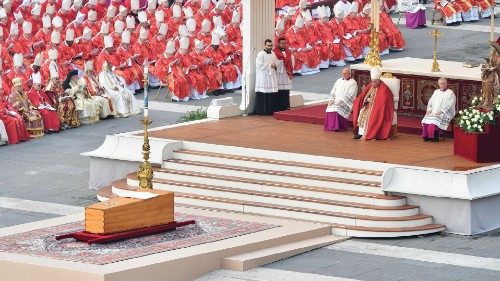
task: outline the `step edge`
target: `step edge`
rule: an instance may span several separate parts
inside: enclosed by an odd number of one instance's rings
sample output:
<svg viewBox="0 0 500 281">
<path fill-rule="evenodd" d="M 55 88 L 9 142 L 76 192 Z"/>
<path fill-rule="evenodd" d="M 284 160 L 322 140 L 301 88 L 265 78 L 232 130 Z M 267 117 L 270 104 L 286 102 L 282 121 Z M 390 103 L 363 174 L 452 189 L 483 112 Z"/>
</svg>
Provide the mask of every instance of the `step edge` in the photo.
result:
<svg viewBox="0 0 500 281">
<path fill-rule="evenodd" d="M 292 161 L 276 160 L 268 158 L 260 157 L 255 157 L 232 154 L 220 153 L 215 153 L 206 151 L 186 149 L 181 149 L 173 152 L 176 153 L 194 155 L 212 157 L 218 157 L 228 159 L 251 162 L 264 163 L 268 164 L 290 166 L 323 170 L 328 171 L 334 171 L 350 173 L 355 174 L 370 175 L 375 176 L 382 176 L 383 171 L 372 170 L 351 168 L 347 167 L 339 166 L 316 164 L 304 162 Z M 317 166 L 315 167 L 309 167 L 311 166 Z"/>
</svg>

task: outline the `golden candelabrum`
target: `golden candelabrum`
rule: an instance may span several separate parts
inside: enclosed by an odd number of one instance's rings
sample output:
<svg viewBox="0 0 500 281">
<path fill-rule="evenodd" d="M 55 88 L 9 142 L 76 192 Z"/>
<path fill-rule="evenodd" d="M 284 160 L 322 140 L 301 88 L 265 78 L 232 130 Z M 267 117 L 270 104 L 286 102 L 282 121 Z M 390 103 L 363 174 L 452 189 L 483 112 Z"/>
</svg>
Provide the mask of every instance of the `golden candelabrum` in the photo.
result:
<svg viewBox="0 0 500 281">
<path fill-rule="evenodd" d="M 442 32 L 441 34 L 436 26 L 435 28 L 430 34 L 433 36 L 434 40 L 434 47 L 433 58 L 433 62 L 431 71 L 434 72 L 440 72 L 440 68 L 438 63 L 437 60 L 437 44 L 438 38 L 442 36 Z"/>
<path fill-rule="evenodd" d="M 366 55 L 365 63 L 370 66 L 373 67 L 381 67 L 382 65 L 379 50 L 379 32 L 377 32 L 375 28 L 373 23 L 371 23 L 371 28 L 370 26 L 371 31 L 370 38 L 370 50 L 367 56 Z"/>
<path fill-rule="evenodd" d="M 151 164 L 149 161 L 150 155 L 150 147 L 148 135 L 148 127 L 152 123 L 148 116 L 148 94 L 147 90 L 148 84 L 148 73 L 147 68 L 145 68 L 144 75 L 144 116 L 141 122 L 144 127 L 144 142 L 142 147 L 142 151 L 144 162 L 140 166 L 137 175 L 139 182 L 139 188 L 144 189 L 153 189 L 152 184 L 153 172 Z"/>
</svg>

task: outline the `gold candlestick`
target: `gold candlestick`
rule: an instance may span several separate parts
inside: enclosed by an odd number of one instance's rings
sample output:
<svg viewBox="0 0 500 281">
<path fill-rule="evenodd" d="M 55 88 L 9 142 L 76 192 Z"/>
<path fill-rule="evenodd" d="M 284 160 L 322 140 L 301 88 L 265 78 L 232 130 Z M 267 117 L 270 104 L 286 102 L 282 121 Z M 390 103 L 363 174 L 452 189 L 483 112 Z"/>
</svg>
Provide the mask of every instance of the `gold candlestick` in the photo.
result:
<svg viewBox="0 0 500 281">
<path fill-rule="evenodd" d="M 144 76 L 144 116 L 141 122 L 144 126 L 144 142 L 142 147 L 142 151 L 144 162 L 140 166 L 137 175 L 139 182 L 139 188 L 144 189 L 153 189 L 152 184 L 153 172 L 151 164 L 149 161 L 150 152 L 150 148 L 148 134 L 148 128 L 152 121 L 150 121 L 148 114 L 148 95 L 147 91 L 148 83 L 148 71 L 145 67 Z"/>
<path fill-rule="evenodd" d="M 380 67 L 382 66 L 381 61 L 379 50 L 379 34 L 376 30 L 373 23 L 371 23 L 370 48 L 370 50 L 368 54 L 365 59 L 365 63 L 370 66 L 375 67 Z"/>
<path fill-rule="evenodd" d="M 438 63 L 437 60 L 437 42 L 438 38 L 442 36 L 442 32 L 441 34 L 436 26 L 434 30 L 430 33 L 434 38 L 434 45 L 433 62 L 431 71 L 434 72 L 440 72 L 440 68 Z"/>
</svg>

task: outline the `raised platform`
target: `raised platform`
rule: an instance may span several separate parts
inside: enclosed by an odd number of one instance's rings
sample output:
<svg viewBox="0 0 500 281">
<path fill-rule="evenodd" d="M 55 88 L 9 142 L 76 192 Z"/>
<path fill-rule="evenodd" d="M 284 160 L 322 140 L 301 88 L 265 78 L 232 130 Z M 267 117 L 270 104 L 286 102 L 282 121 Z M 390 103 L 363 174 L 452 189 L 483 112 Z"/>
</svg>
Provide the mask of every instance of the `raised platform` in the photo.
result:
<svg viewBox="0 0 500 281">
<path fill-rule="evenodd" d="M 154 170 L 153 188 L 172 191 L 176 193 L 175 204 L 211 210 L 280 217 L 305 221 L 314 221 L 331 225 L 335 234 L 362 237 L 392 237 L 427 234 L 446 230 L 450 232 L 471 235 L 500 227 L 500 218 L 480 219 L 500 211 L 500 191 L 496 182 L 500 181 L 500 165 L 493 163 L 475 163 L 453 155 L 453 141 L 442 141 L 435 143 L 423 142 L 419 136 L 400 133 L 396 137 L 386 141 L 355 141 L 350 132 L 341 133 L 325 132 L 321 125 L 276 120 L 271 117 L 238 117 L 221 120 L 207 120 L 194 123 L 154 129 L 149 134 L 156 141 L 164 140 L 165 146 L 151 152 L 169 156 Z M 107 187 L 97 192 L 100 200 L 136 190 L 138 183 L 135 173 L 112 172 L 123 180 L 109 182 Z M 136 141 L 137 147 L 142 144 L 142 133 L 132 132 L 117 137 Z M 122 142 L 114 142 L 114 145 L 103 144 L 110 152 L 127 150 L 114 147 Z M 121 161 L 109 159 L 107 166 L 114 167 Z M 89 152 L 91 167 L 94 162 L 93 152 Z M 98 160 L 106 149 L 99 148 Z"/>
<path fill-rule="evenodd" d="M 274 118 L 277 120 L 289 121 L 323 125 L 325 121 L 325 110 L 328 103 L 322 103 L 322 104 L 307 106 L 295 109 L 288 110 L 274 113 Z M 422 133 L 421 125 L 421 121 L 420 119 L 402 116 L 398 116 L 398 121 L 397 132 L 401 133 L 419 135 Z M 449 130 L 445 132 L 445 137 L 454 137 L 451 125 Z M 352 119 L 350 115 L 349 120 L 350 127 L 352 127 Z"/>
<path fill-rule="evenodd" d="M 3 280 L 32 281 L 34 276 L 39 280 L 64 281 L 97 281 L 112 280 L 129 281 L 144 280 L 159 281 L 167 279 L 177 281 L 192 280 L 208 272 L 222 268 L 234 270 L 242 270 L 252 268 L 313 249 L 341 241 L 346 238 L 331 236 L 331 227 L 319 224 L 264 217 L 177 207 L 176 219 L 197 219 L 197 224 L 184 227 L 177 232 L 158 234 L 105 245 L 89 245 L 66 240 L 58 241 L 54 239 L 55 235 L 74 230 L 83 229 L 83 214 L 69 216 L 0 229 L 0 268 Z"/>
<path fill-rule="evenodd" d="M 260 117 L 254 116 L 252 117 L 239 117 L 222 120 L 212 121 L 154 131 L 150 133 L 150 136 L 158 139 L 196 142 L 283 152 L 358 160 L 400 165 L 409 165 L 456 171 L 469 170 L 490 165 L 486 163 L 475 163 L 453 155 L 453 141 L 444 141 L 436 143 L 423 142 L 419 136 L 399 133 L 397 138 L 385 141 L 353 141 L 351 132 L 336 133 L 323 131 L 322 125 L 281 121 L 266 116 Z"/>
</svg>

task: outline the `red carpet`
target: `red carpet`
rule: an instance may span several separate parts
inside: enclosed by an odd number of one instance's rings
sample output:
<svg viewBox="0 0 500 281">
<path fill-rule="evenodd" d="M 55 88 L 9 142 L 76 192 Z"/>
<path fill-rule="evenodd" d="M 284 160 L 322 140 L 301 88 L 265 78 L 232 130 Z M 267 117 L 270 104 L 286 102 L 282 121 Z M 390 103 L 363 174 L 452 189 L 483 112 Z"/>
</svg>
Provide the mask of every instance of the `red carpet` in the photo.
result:
<svg viewBox="0 0 500 281">
<path fill-rule="evenodd" d="M 310 106 L 278 112 L 274 113 L 274 119 L 279 120 L 323 125 L 325 120 L 325 115 L 326 103 L 321 105 Z M 421 135 L 421 121 L 420 119 L 398 116 L 398 132 L 403 133 Z M 446 133 L 445 132 L 446 137 L 452 137 L 453 133 L 450 128 Z M 352 120 L 350 116 L 349 121 L 352 128 Z"/>
</svg>

